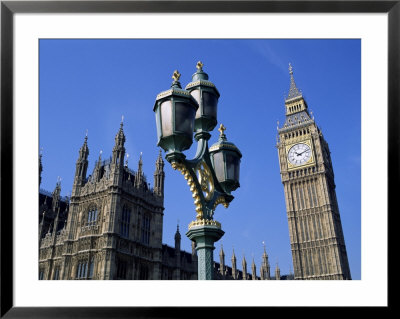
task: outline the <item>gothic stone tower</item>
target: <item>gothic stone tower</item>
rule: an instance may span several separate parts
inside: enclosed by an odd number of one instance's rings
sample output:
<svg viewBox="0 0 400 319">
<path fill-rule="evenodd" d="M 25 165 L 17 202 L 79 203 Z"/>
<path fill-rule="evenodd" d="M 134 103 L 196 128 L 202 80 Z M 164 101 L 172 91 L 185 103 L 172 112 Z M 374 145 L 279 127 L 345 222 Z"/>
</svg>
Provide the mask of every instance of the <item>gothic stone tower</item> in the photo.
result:
<svg viewBox="0 0 400 319">
<path fill-rule="evenodd" d="M 278 140 L 277 144 L 279 159 L 281 178 L 284 188 L 294 270 L 296 279 L 337 280 L 350 280 L 351 278 L 335 189 L 334 176 L 329 147 L 315 121 L 313 116 L 309 113 L 307 104 L 301 93 L 296 86 L 291 65 L 289 66 L 291 80 L 289 94 L 285 100 L 286 118 L 284 125 L 280 129 L 278 123 Z"/>
<path fill-rule="evenodd" d="M 39 271 L 41 279 L 121 279 L 161 279 L 163 211 L 164 164 L 160 155 L 156 162 L 156 171 L 154 175 L 156 186 L 154 190 L 150 188 L 142 169 L 142 160 L 140 156 L 138 171 L 134 172 L 123 162 L 125 154 L 125 138 L 122 121 L 121 126 L 116 136 L 112 156 L 109 160 L 102 160 L 101 155 L 96 163 L 92 174 L 87 178 L 88 159 L 89 151 L 87 143 L 87 135 L 79 152 L 71 197 L 67 223 L 60 232 L 49 233 L 40 243 L 40 250 Z M 59 222 L 57 214 L 55 225 Z M 56 206 L 52 211 L 59 211 Z M 45 231 L 41 226 L 41 234 Z"/>
</svg>

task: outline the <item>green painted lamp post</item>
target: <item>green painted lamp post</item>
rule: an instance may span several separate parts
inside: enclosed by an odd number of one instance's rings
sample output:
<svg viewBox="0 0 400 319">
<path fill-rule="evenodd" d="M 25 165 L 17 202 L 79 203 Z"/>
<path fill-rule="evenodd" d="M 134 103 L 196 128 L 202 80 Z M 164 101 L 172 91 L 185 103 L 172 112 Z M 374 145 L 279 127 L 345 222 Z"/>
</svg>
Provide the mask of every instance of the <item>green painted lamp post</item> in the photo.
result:
<svg viewBox="0 0 400 319">
<path fill-rule="evenodd" d="M 193 74 L 192 81 L 183 90 L 179 82 L 180 74 L 176 70 L 173 75 L 173 82 L 170 89 L 157 95 L 153 111 L 155 111 L 158 141 L 158 145 L 166 151 L 166 159 L 174 169 L 181 171 L 188 183 L 194 199 L 196 213 L 196 219 L 189 224 L 189 229 L 186 235 L 195 242 L 198 256 L 198 280 L 213 280 L 213 257 L 214 243 L 220 239 L 224 233 L 219 222 L 213 219 L 214 212 L 218 204 L 222 204 L 227 208 L 233 199 L 231 192 L 239 187 L 239 174 L 241 153 L 235 145 L 228 141 L 224 133 L 225 127 L 221 124 L 219 129 L 220 133 L 219 140 L 209 148 L 208 141 L 211 136 L 210 132 L 217 126 L 217 109 L 218 99 L 220 95 L 214 84 L 208 80 L 208 76 L 202 69 L 203 63 L 197 62 L 197 72 Z M 194 159 L 188 160 L 182 152 L 190 148 L 193 141 L 193 131 L 197 146 L 197 151 Z"/>
</svg>

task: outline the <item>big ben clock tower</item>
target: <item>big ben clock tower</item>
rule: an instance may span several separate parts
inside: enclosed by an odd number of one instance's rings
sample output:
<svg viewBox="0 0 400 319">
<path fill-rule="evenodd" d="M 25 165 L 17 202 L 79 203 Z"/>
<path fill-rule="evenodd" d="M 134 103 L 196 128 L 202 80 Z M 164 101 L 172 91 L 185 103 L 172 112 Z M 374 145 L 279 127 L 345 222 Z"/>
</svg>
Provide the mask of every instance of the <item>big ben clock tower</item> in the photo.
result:
<svg viewBox="0 0 400 319">
<path fill-rule="evenodd" d="M 295 279 L 336 280 L 350 280 L 351 277 L 335 190 L 334 176 L 329 147 L 309 110 L 306 102 L 294 81 L 292 66 L 289 63 L 290 83 L 289 94 L 285 100 L 286 120 L 282 127 L 278 127 L 278 140 L 277 144 L 281 177 L 284 189 Z"/>
</svg>

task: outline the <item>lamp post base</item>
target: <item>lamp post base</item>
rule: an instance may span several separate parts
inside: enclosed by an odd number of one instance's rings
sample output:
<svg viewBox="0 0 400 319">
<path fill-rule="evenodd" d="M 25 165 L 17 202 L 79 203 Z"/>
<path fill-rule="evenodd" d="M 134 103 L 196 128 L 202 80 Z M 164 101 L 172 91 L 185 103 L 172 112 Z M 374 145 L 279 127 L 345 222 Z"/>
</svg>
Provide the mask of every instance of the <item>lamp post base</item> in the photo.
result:
<svg viewBox="0 0 400 319">
<path fill-rule="evenodd" d="M 190 227 L 186 235 L 189 239 L 195 241 L 196 245 L 196 249 L 198 258 L 198 280 L 213 280 L 213 250 L 215 249 L 214 244 L 217 241 L 224 235 L 224 231 L 220 230 L 222 229 L 216 225 L 200 225 Z"/>
</svg>

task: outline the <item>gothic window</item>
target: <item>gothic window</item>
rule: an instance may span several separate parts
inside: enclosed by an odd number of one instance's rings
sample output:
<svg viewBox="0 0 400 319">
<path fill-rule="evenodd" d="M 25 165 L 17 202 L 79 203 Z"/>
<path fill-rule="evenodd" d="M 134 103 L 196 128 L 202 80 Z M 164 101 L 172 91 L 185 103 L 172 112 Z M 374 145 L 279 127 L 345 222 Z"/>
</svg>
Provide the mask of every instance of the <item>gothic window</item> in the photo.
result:
<svg viewBox="0 0 400 319">
<path fill-rule="evenodd" d="M 127 267 L 127 262 L 119 259 L 117 261 L 117 279 L 126 279 Z"/>
<path fill-rule="evenodd" d="M 87 222 L 87 226 L 91 226 L 96 225 L 97 218 L 98 216 L 98 212 L 96 207 L 91 207 L 93 208 L 89 209 Z"/>
<path fill-rule="evenodd" d="M 88 262 L 83 260 L 79 261 L 78 263 L 76 275 L 76 279 L 85 279 L 87 277 L 88 269 Z"/>
<path fill-rule="evenodd" d="M 45 270 L 41 269 L 39 271 L 39 280 L 43 280 L 44 278 L 44 271 Z"/>
<path fill-rule="evenodd" d="M 120 235 L 124 237 L 129 237 L 129 233 L 130 219 L 131 212 L 129 208 L 128 207 L 124 205 L 120 222 Z"/>
<path fill-rule="evenodd" d="M 59 279 L 60 273 L 60 267 L 56 267 L 54 271 L 53 281 L 54 280 L 59 280 L 60 278 Z"/>
<path fill-rule="evenodd" d="M 150 234 L 150 220 L 149 216 L 144 215 L 142 219 L 142 232 L 141 241 L 142 243 L 147 245 L 149 244 Z"/>
</svg>

